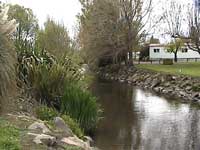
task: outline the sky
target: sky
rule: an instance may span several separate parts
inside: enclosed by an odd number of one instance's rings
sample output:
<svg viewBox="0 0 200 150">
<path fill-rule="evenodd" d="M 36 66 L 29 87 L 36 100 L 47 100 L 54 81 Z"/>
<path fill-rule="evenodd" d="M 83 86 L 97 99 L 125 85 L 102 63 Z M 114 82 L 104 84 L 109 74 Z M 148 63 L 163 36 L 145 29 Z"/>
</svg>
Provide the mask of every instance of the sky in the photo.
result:
<svg viewBox="0 0 200 150">
<path fill-rule="evenodd" d="M 79 0 L 2 0 L 2 2 L 10 3 L 15 4 L 19 4 L 24 6 L 27 8 L 31 8 L 37 17 L 39 21 L 40 26 L 44 26 L 43 25 L 47 17 L 48 16 L 52 17 L 57 21 L 59 21 L 63 23 L 67 26 L 68 30 L 70 33 L 70 35 L 73 35 L 74 31 L 74 28 L 76 24 L 77 18 L 76 20 L 76 16 L 81 10 L 81 6 L 79 2 Z"/>
<path fill-rule="evenodd" d="M 74 35 L 74 30 L 76 23 L 77 20 L 76 15 L 81 12 L 81 5 L 79 2 L 79 0 L 2 0 L 3 2 L 15 4 L 19 4 L 32 9 L 34 13 L 37 17 L 39 21 L 40 26 L 44 26 L 43 25 L 47 17 L 48 16 L 53 17 L 56 21 L 60 21 L 60 22 L 65 24 L 67 27 L 71 37 L 72 36 Z M 166 7 L 166 3 L 170 1 L 168 0 L 153 0 L 153 2 L 155 13 L 159 15 L 162 11 L 163 8 Z M 176 1 L 187 5 L 188 2 L 192 2 L 194 0 L 176 0 Z M 159 31 L 156 31 L 156 33 L 154 35 L 160 38 L 162 38 L 160 35 Z M 153 20 L 156 18 L 152 18 Z"/>
</svg>

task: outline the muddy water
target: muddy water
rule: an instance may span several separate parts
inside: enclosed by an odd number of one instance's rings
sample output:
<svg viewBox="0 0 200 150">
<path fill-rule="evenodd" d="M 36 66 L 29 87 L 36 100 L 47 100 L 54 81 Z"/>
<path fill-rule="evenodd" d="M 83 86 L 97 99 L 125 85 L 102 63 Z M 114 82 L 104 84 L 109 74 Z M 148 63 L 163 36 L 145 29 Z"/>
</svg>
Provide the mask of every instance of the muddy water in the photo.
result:
<svg viewBox="0 0 200 150">
<path fill-rule="evenodd" d="M 94 137 L 96 146 L 103 150 L 200 150 L 200 109 L 192 106 L 188 104 L 184 104 L 180 103 L 172 98 L 167 99 L 161 96 L 152 93 L 148 91 L 141 90 L 140 88 L 114 82 L 99 81 L 94 83 L 93 87 L 93 91 L 95 95 L 99 97 L 99 101 L 104 109 L 104 117 L 99 124 L 96 132 Z"/>
</svg>

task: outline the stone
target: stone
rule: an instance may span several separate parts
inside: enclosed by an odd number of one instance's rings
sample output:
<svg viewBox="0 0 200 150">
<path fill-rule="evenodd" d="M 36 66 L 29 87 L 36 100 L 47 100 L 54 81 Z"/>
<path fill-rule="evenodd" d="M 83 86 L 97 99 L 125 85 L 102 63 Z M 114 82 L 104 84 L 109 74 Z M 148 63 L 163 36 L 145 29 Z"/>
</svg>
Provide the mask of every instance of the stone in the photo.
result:
<svg viewBox="0 0 200 150">
<path fill-rule="evenodd" d="M 151 86 L 151 88 L 153 88 L 159 85 L 160 83 L 160 81 L 156 79 L 157 80 L 153 80 Z"/>
<path fill-rule="evenodd" d="M 64 138 L 60 141 L 68 145 L 77 146 L 84 149 L 85 150 L 91 150 L 91 147 L 87 144 L 89 143 L 82 141 L 84 140 L 81 140 L 75 136 L 73 137 Z"/>
<path fill-rule="evenodd" d="M 65 122 L 62 118 L 58 117 L 57 116 L 54 120 L 54 123 L 57 130 L 62 131 L 65 136 L 68 137 L 73 136 L 74 135 L 70 128 Z"/>
<path fill-rule="evenodd" d="M 87 145 L 92 145 L 94 142 L 92 138 L 88 136 L 84 136 L 85 141 L 89 144 Z"/>
<path fill-rule="evenodd" d="M 196 93 L 198 92 L 194 93 L 193 93 L 192 97 L 195 98 L 196 98 L 200 97 L 200 93 Z"/>
<path fill-rule="evenodd" d="M 43 133 L 50 133 L 51 131 L 46 127 L 44 123 L 40 122 L 35 122 L 29 126 L 28 129 L 31 130 L 36 130 Z"/>
<path fill-rule="evenodd" d="M 192 90 L 192 87 L 191 86 L 187 86 L 185 89 L 188 91 Z"/>
<path fill-rule="evenodd" d="M 35 144 L 44 144 L 48 146 L 55 146 L 56 144 L 56 138 L 52 136 L 44 134 L 40 134 L 36 135 L 36 136 L 33 141 Z"/>
</svg>

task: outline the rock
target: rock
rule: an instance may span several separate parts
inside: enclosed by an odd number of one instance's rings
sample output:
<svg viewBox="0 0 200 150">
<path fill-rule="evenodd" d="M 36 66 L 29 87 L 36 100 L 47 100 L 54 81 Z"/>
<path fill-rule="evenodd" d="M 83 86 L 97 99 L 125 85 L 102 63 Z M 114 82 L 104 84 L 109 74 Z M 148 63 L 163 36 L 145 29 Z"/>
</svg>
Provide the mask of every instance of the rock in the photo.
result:
<svg viewBox="0 0 200 150">
<path fill-rule="evenodd" d="M 57 130 L 62 131 L 65 137 L 70 137 L 74 135 L 70 128 L 69 127 L 62 118 L 58 117 L 57 116 L 54 120 L 54 123 Z"/>
<path fill-rule="evenodd" d="M 200 94 L 196 92 L 196 94 L 195 92 L 192 96 L 193 98 L 197 98 L 200 97 Z"/>
<path fill-rule="evenodd" d="M 81 140 L 75 136 L 73 137 L 64 138 L 60 141 L 68 145 L 77 146 L 84 149 L 85 150 L 91 150 L 91 147 L 88 145 L 89 144 Z"/>
<path fill-rule="evenodd" d="M 88 136 L 84 136 L 84 138 L 88 144 L 88 145 L 92 145 L 94 142 L 92 138 Z"/>
<path fill-rule="evenodd" d="M 153 88 L 159 85 L 160 83 L 160 81 L 156 79 L 157 80 L 153 80 L 152 83 L 151 88 Z"/>
<path fill-rule="evenodd" d="M 185 89 L 188 91 L 192 90 L 192 87 L 191 86 L 187 86 Z"/>
<path fill-rule="evenodd" d="M 171 85 L 169 84 L 171 83 L 168 82 L 164 83 L 165 88 L 166 87 L 169 87 Z"/>
<path fill-rule="evenodd" d="M 44 134 L 40 134 L 38 135 L 34 138 L 33 142 L 37 144 L 44 144 L 48 146 L 55 146 L 56 144 L 56 138 L 52 136 Z"/>
<path fill-rule="evenodd" d="M 50 133 L 50 130 L 46 127 L 44 123 L 40 122 L 35 122 L 29 126 L 28 129 L 31 130 L 36 130 L 43 133 Z"/>
<path fill-rule="evenodd" d="M 183 91 L 180 91 L 179 94 L 181 97 L 186 97 L 187 93 Z"/>
</svg>

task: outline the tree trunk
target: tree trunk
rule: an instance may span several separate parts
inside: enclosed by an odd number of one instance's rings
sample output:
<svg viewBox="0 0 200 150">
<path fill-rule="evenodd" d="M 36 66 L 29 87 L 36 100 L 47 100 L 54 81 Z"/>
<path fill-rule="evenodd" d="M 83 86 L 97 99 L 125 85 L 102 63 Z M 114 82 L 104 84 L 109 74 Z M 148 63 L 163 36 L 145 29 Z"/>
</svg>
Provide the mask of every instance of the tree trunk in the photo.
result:
<svg viewBox="0 0 200 150">
<path fill-rule="evenodd" d="M 133 55 L 132 51 L 129 51 L 128 56 L 129 54 L 129 65 L 132 66 L 133 66 Z"/>
<path fill-rule="evenodd" d="M 174 61 L 177 62 L 177 52 L 175 52 L 174 55 Z"/>
</svg>

